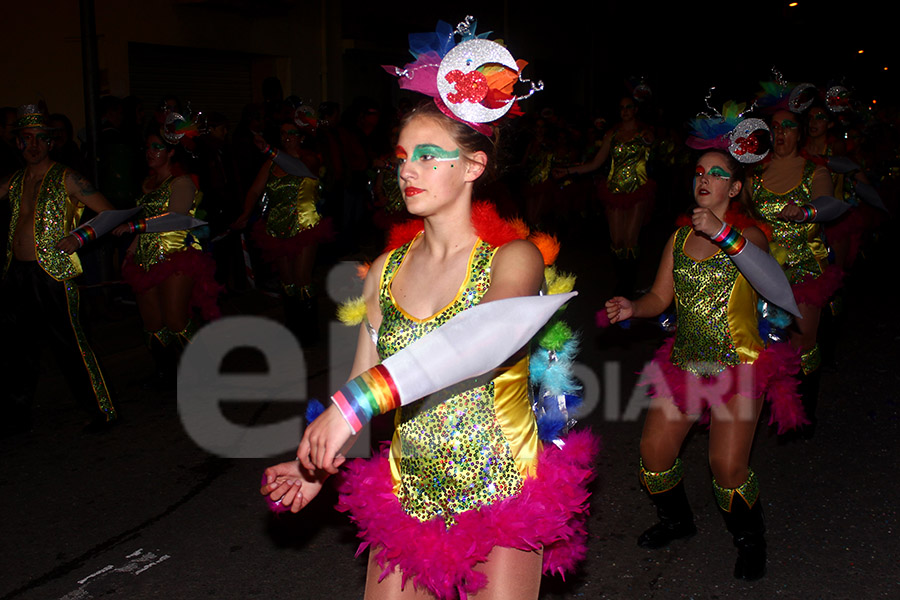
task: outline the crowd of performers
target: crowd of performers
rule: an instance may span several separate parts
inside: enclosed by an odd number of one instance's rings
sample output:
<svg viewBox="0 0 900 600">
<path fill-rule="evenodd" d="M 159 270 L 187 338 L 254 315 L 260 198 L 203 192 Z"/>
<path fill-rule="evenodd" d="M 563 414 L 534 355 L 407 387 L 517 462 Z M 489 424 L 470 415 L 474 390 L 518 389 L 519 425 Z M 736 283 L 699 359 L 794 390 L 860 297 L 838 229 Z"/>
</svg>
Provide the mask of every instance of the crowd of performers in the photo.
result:
<svg viewBox="0 0 900 600">
<path fill-rule="evenodd" d="M 268 468 L 260 489 L 273 510 L 299 512 L 338 474 L 339 505 L 360 528 L 361 549 L 369 548 L 366 598 L 457 597 L 537 598 L 542 574 L 571 572 L 586 553 L 585 520 L 599 442 L 590 430 L 574 427 L 580 389 L 571 369 L 578 342 L 563 308 L 575 281 L 554 266 L 565 221 L 588 216 L 599 205 L 608 225 L 616 292 L 597 313 L 601 327 L 659 315 L 675 304 L 677 326 L 641 377 L 652 397 L 640 442 L 639 477 L 660 519 L 638 537 L 638 545 L 652 550 L 696 533 L 679 456 L 688 433 L 699 422 L 707 425 L 714 496 L 738 550 L 733 576 L 753 581 L 766 573 L 766 544 L 759 478 L 748 462 L 764 403 L 779 433 L 809 439 L 815 432 L 820 364 L 829 359 L 842 285 L 866 242 L 889 215 L 878 189 L 890 200 L 891 178 L 849 134 L 861 132 L 845 88 L 787 84 L 778 76 L 750 103 L 727 102 L 694 118 L 683 150 L 670 133 L 638 120 L 638 106 L 651 95 L 646 84 L 634 85 L 618 104 L 620 121 L 607 129 L 602 121 L 586 139 L 552 112 L 509 119 L 542 84 L 528 81 L 506 48 L 476 33 L 472 18 L 455 27 L 440 22 L 437 32 L 409 36 L 415 62 L 387 69 L 403 87 L 427 97 L 400 116 L 388 152 L 370 152 L 365 168 L 353 168 L 338 196 L 323 196 L 335 148 L 313 143 L 318 122 L 307 106 L 291 106 L 269 136 L 251 131 L 261 164 L 237 211 L 205 206 L 201 180 L 187 168 L 204 130 L 199 117 L 168 110 L 144 139 L 147 174 L 134 210 L 117 211 L 85 178 L 50 158 L 53 127 L 39 106 L 24 106 L 14 128 L 26 166 L 1 183 L 12 209 L 3 285 L 4 331 L 36 341 L 22 356 L 6 407 L 27 414 L 37 378 L 34 356 L 43 341 L 54 349 L 74 395 L 92 416 L 90 428 L 107 429 L 118 418 L 110 393 L 78 320 L 79 249 L 107 233 L 124 238 L 121 274 L 134 293 L 159 382 L 172 382 L 180 353 L 202 322 L 218 318 L 222 268 L 208 248 L 248 230 L 244 244 L 258 249 L 280 284 L 286 324 L 303 341 L 314 341 L 318 325 L 313 280 L 319 246 L 360 227 L 353 215 L 367 211 L 386 231 L 386 249 L 365 268 L 364 296 L 341 307 L 342 320 L 360 329 L 350 380 L 323 406 L 311 403 L 296 459 Z M 642 226 L 665 209 L 657 176 L 685 166 L 692 174 L 689 205 L 665 245 L 653 285 L 642 294 L 635 291 Z M 344 459 L 359 433 L 374 417 L 394 413 L 394 436 L 372 459 Z M 524 198 L 521 207 L 497 189 L 499 127 L 516 131 L 523 159 L 500 178 Z M 200 216 L 219 215 L 212 237 Z M 79 224 L 84 206 L 99 214 Z M 341 205 L 333 224 L 327 202 Z M 40 324 L 39 335 L 21 333 Z"/>
</svg>

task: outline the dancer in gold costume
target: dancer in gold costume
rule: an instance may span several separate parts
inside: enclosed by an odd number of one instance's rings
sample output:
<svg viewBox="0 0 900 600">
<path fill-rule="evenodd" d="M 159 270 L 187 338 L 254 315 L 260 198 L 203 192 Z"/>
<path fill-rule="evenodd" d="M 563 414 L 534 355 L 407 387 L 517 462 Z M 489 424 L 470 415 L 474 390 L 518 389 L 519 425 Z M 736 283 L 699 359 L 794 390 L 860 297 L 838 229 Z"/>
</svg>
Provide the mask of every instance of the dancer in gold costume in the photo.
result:
<svg viewBox="0 0 900 600">
<path fill-rule="evenodd" d="M 792 373 L 799 369 L 797 353 L 787 344 L 766 344 L 758 331 L 757 288 L 792 301 L 789 286 L 776 261 L 769 256 L 767 238 L 754 222 L 737 210 L 729 211 L 730 202 L 741 193 L 743 166 L 725 151 L 706 152 L 697 162 L 693 188 L 696 204 L 688 224 L 679 228 L 668 241 L 651 291 L 635 301 L 616 296 L 606 303 L 606 313 L 611 324 L 635 317 L 653 317 L 666 310 L 674 299 L 677 311 L 677 334 L 662 347 L 643 376 L 654 397 L 645 421 L 641 442 L 641 481 L 656 506 L 660 521 L 639 536 L 638 545 L 652 550 L 697 532 L 682 480 L 683 467 L 678 454 L 691 427 L 702 417 L 709 420 L 709 463 L 713 474 L 715 495 L 740 554 L 733 573 L 739 578 L 757 579 L 765 573 L 766 547 L 758 481 L 748 461 L 764 397 L 768 396 L 780 431 L 804 423 Z M 749 282 L 743 273 L 767 268 L 768 278 Z"/>
<path fill-rule="evenodd" d="M 529 362 L 522 348 L 496 370 L 399 407 L 396 416 L 396 433 L 390 447 L 371 460 L 355 460 L 348 463 L 339 505 L 360 526 L 361 548 L 370 547 L 366 599 L 457 598 L 478 592 L 492 598 L 537 599 L 542 572 L 569 571 L 585 552 L 583 520 L 594 450 L 591 434 L 571 433 L 557 444 L 542 444 L 528 394 Z M 519 68 L 510 56 L 501 68 L 492 65 L 483 73 L 463 58 L 509 52 L 493 42 L 471 36 L 450 51 L 445 47 L 430 54 L 417 47 L 418 62 L 434 64 L 445 51 L 447 81 L 456 84 L 406 116 L 396 146 L 400 185 L 408 211 L 419 219 L 391 236 L 395 247 L 375 260 L 367 274 L 363 294 L 368 325 L 362 325 L 350 382 L 332 398 L 334 403 L 305 430 L 296 461 L 269 467 L 261 492 L 296 513 L 319 492 L 324 478 L 344 462 L 338 452 L 361 421 L 342 404 L 350 392 L 390 379 L 381 361 L 401 355 L 415 342 L 473 306 L 509 298 L 537 295 L 542 287 L 544 259 L 535 245 L 523 238 L 522 227 L 500 219 L 493 208 L 472 201 L 474 187 L 490 169 L 494 150 L 493 129 L 485 124 L 501 115 L 480 119 L 482 105 L 466 99 L 473 90 L 464 81 L 481 81 L 491 102 L 511 108 L 516 98 L 511 93 Z M 435 70 L 408 65 L 400 83 L 435 90 Z M 453 28 L 441 22 L 436 40 L 453 39 Z M 444 370 L 446 364 L 420 364 L 422 373 Z M 468 20 L 456 29 L 471 33 Z"/>
<path fill-rule="evenodd" d="M 302 142 L 305 133 L 294 120 L 281 124 L 281 152 L 265 147 L 268 158 L 260 170 L 247 195 L 243 212 L 233 226 L 239 229 L 245 226 L 256 204 L 265 193 L 267 213 L 264 219 L 256 223 L 252 231 L 253 240 L 260 248 L 265 260 L 273 263 L 277 270 L 283 292 L 286 322 L 291 330 L 306 337 L 316 331 L 315 314 L 315 296 L 312 285 L 314 264 L 318 243 L 331 236 L 330 221 L 322 219 L 316 207 L 319 196 L 319 182 L 317 174 L 321 160 L 316 153 L 304 148 Z M 286 171 L 275 157 L 285 153 L 305 171 L 305 175 L 295 175 Z"/>
<path fill-rule="evenodd" d="M 216 302 L 221 286 L 214 281 L 215 265 L 211 257 L 203 252 L 199 242 L 190 231 L 143 232 L 146 220 L 168 213 L 194 216 L 202 196 L 192 176 L 185 174 L 176 160 L 177 145 L 166 142 L 160 135 L 152 134 L 147 139 L 146 158 L 150 173 L 142 185 L 143 194 L 137 203 L 143 208 L 142 219 L 119 227 L 113 232 L 118 235 L 137 233 L 129 247 L 122 268 L 123 276 L 134 291 L 143 323 L 147 343 L 156 363 L 158 384 L 164 387 L 173 386 L 178 357 L 197 329 L 192 309 L 197 307 L 205 319 L 214 319 L 220 315 Z"/>
</svg>

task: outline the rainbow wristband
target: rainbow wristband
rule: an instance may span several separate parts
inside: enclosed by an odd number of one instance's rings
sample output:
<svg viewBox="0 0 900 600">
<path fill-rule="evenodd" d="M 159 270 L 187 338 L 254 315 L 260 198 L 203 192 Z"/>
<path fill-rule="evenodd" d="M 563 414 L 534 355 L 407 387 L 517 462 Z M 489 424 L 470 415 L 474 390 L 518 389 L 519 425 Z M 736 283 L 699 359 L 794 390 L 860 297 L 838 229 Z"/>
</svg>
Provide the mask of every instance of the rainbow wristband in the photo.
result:
<svg viewBox="0 0 900 600">
<path fill-rule="evenodd" d="M 97 238 L 97 235 L 94 229 L 88 225 L 82 225 L 71 232 L 70 235 L 73 235 L 79 241 L 79 247 L 83 247 L 88 242 Z"/>
<path fill-rule="evenodd" d="M 267 144 L 263 150 L 263 153 L 269 158 L 273 160 L 276 156 L 278 152 L 269 145 Z"/>
<path fill-rule="evenodd" d="M 740 230 L 733 228 L 728 223 L 723 223 L 722 227 L 716 235 L 710 239 L 715 243 L 727 254 L 732 256 L 740 253 L 746 244 L 746 240 L 742 235 Z"/>
<path fill-rule="evenodd" d="M 814 221 L 817 215 L 817 211 L 815 207 L 811 204 L 798 207 L 803 211 L 803 215 L 798 222 L 805 223 Z"/>
<path fill-rule="evenodd" d="M 331 399 L 341 412 L 354 434 L 358 433 L 366 423 L 376 416 L 397 408 L 401 405 L 399 392 L 388 370 L 382 365 L 377 365 L 350 381 L 334 394 Z"/>
<path fill-rule="evenodd" d="M 141 233 L 146 231 L 147 226 L 146 219 L 139 219 L 139 220 L 128 223 L 130 233 Z"/>
</svg>

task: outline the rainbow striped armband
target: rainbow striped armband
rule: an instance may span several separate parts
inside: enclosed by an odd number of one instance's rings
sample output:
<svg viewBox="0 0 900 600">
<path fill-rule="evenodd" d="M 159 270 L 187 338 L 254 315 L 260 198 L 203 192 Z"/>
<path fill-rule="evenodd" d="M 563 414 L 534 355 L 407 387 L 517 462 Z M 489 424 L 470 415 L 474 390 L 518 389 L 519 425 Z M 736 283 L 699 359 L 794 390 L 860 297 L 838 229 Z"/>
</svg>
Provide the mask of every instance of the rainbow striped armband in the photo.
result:
<svg viewBox="0 0 900 600">
<path fill-rule="evenodd" d="M 746 240 L 742 235 L 741 230 L 732 227 L 728 224 L 723 222 L 722 227 L 716 235 L 711 237 L 711 240 L 719 246 L 727 255 L 732 256 L 739 254 L 744 248 L 746 244 Z"/>
<path fill-rule="evenodd" d="M 816 207 L 811 204 L 807 204 L 802 206 L 798 206 L 803 213 L 802 217 L 797 221 L 801 223 L 806 223 L 815 221 L 817 215 L 817 211 Z"/>
<path fill-rule="evenodd" d="M 79 247 L 83 247 L 87 243 L 97 238 L 96 232 L 90 225 L 84 224 L 70 232 L 70 235 L 74 236 L 79 242 Z"/>
<path fill-rule="evenodd" d="M 146 231 L 147 227 L 146 219 L 137 219 L 139 220 L 129 222 L 128 225 L 130 233 L 141 233 Z"/>
<path fill-rule="evenodd" d="M 377 365 L 347 383 L 331 397 L 332 401 L 339 410 L 354 434 L 358 433 L 373 417 L 397 408 L 401 405 L 400 394 L 391 375 L 383 365 Z"/>
</svg>

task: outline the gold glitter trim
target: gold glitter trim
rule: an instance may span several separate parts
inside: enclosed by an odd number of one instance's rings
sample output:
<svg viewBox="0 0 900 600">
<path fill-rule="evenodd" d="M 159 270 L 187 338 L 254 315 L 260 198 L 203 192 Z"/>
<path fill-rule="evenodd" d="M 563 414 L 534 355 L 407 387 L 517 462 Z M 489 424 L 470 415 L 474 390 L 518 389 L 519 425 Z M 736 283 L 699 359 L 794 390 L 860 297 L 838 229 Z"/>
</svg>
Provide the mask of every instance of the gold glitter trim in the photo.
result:
<svg viewBox="0 0 900 600">
<path fill-rule="evenodd" d="M 95 355 L 87 341 L 78 319 L 80 299 L 78 288 L 72 281 L 64 281 L 69 318 L 83 361 L 86 370 L 89 376 L 98 407 L 106 416 L 107 422 L 117 419 L 117 415 L 112 403 L 107 387 Z"/>
<path fill-rule="evenodd" d="M 640 459 L 640 480 L 643 485 L 651 495 L 665 492 L 670 490 L 682 481 L 684 471 L 683 464 L 680 458 L 676 458 L 674 465 L 669 470 L 658 472 L 653 472 L 647 471 L 644 467 L 642 459 Z"/>
<path fill-rule="evenodd" d="M 821 364 L 821 355 L 819 345 L 815 344 L 811 349 L 801 355 L 801 365 L 804 375 L 807 375 L 817 370 Z"/>
<path fill-rule="evenodd" d="M 430 321 L 444 312 L 454 305 L 458 301 L 470 282 L 470 276 L 467 276 L 460 285 L 452 300 L 445 306 L 426 318 L 420 319 L 408 313 L 395 299 L 392 292 L 392 284 L 393 278 L 402 268 L 406 260 L 409 255 L 409 251 L 417 239 L 421 236 L 423 232 L 419 232 L 413 240 L 411 241 L 400 262 L 396 267 L 387 288 L 387 293 L 391 302 L 403 316 L 416 323 L 422 324 Z M 471 249 L 467 263 L 466 273 L 471 275 L 473 262 L 477 253 L 482 245 L 482 241 L 479 237 Z"/>
<path fill-rule="evenodd" d="M 726 488 L 722 487 L 713 479 L 713 488 L 717 503 L 722 510 L 731 513 L 733 500 L 735 493 L 741 496 L 748 508 L 752 508 L 758 498 L 760 492 L 758 480 L 753 470 L 748 468 L 748 478 L 742 485 L 735 488 Z"/>
</svg>

